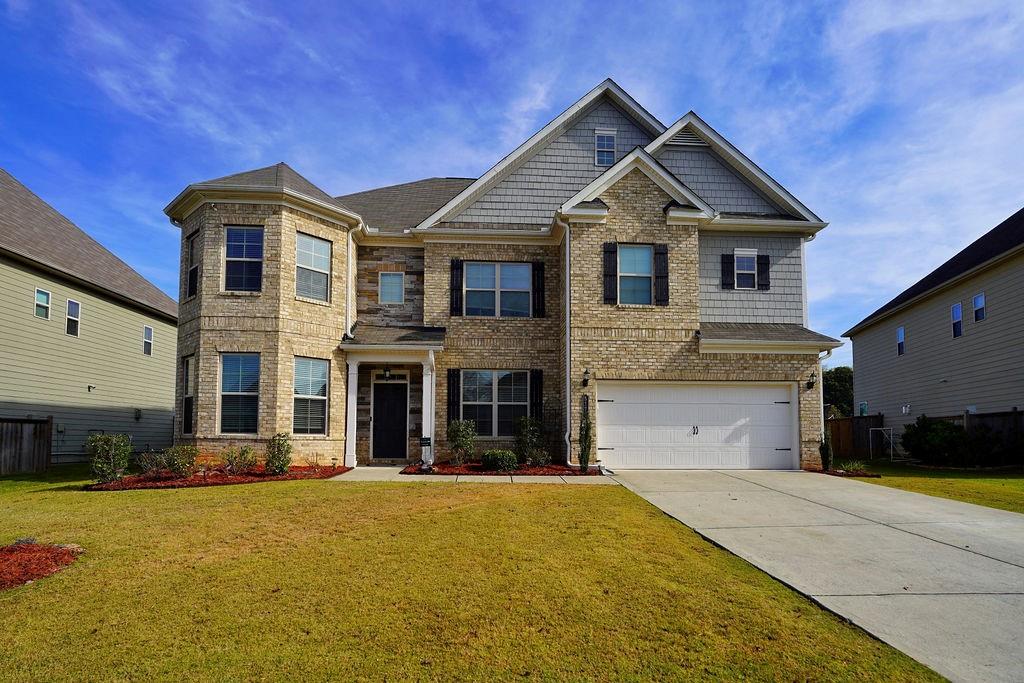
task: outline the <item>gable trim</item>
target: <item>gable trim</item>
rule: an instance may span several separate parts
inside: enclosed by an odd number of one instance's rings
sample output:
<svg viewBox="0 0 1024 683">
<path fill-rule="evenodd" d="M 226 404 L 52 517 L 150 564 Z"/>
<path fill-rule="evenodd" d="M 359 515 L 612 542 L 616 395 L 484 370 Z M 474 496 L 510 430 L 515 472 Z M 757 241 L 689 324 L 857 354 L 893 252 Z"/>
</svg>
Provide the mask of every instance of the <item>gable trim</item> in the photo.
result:
<svg viewBox="0 0 1024 683">
<path fill-rule="evenodd" d="M 654 154 L 667 144 L 684 129 L 690 129 L 708 143 L 710 147 L 730 165 L 771 199 L 795 215 L 809 222 L 824 223 L 819 217 L 721 135 L 700 118 L 697 114 L 691 111 L 674 123 L 645 148 L 648 153 Z"/>
<path fill-rule="evenodd" d="M 583 112 L 601 97 L 607 94 L 611 100 L 644 127 L 653 136 L 658 136 L 665 130 L 665 126 L 648 112 L 617 84 L 610 77 L 598 85 L 510 153 L 468 187 L 450 200 L 420 223 L 415 229 L 427 228 L 452 216 L 469 201 L 481 195 L 492 187 L 502 176 L 505 171 L 521 162 L 542 143 L 569 121 Z"/>
</svg>

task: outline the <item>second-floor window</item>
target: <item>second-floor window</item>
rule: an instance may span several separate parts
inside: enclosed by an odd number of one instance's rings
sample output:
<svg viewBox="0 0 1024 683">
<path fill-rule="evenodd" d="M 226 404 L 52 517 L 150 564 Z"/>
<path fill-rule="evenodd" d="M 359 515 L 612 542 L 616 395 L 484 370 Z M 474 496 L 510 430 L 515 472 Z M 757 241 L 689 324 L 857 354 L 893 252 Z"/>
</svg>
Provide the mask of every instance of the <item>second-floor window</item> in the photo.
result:
<svg viewBox="0 0 1024 683">
<path fill-rule="evenodd" d="M 186 291 L 185 296 L 188 298 L 195 296 L 198 290 L 199 265 L 198 242 L 198 232 L 188 238 L 187 243 L 187 266 Z"/>
<path fill-rule="evenodd" d="M 224 286 L 226 291 L 259 292 L 262 286 L 263 252 L 263 229 L 252 227 L 227 227 L 226 232 L 226 257 Z"/>
<path fill-rule="evenodd" d="M 985 295 L 983 292 L 973 297 L 974 322 L 979 322 L 986 319 L 986 306 Z"/>
<path fill-rule="evenodd" d="M 531 317 L 531 263 L 501 263 L 467 262 L 465 266 L 464 286 L 465 316 L 513 317 Z"/>
<path fill-rule="evenodd" d="M 623 304 L 651 304 L 653 297 L 653 245 L 636 245 L 618 244 L 618 303 Z"/>
<path fill-rule="evenodd" d="M 897 327 L 897 355 L 900 356 L 904 355 L 905 351 L 905 331 L 903 326 Z"/>
<path fill-rule="evenodd" d="M 378 302 L 381 304 L 400 304 L 404 303 L 404 272 L 379 272 Z"/>
<path fill-rule="evenodd" d="M 35 289 L 35 316 L 49 321 L 50 313 L 50 292 L 40 289 Z"/>
<path fill-rule="evenodd" d="M 738 249 L 734 251 L 735 273 L 735 289 L 757 289 L 757 250 Z"/>
<path fill-rule="evenodd" d="M 66 318 L 66 334 L 70 336 L 78 337 L 80 329 L 80 322 L 81 306 L 79 302 L 74 300 L 68 299 L 67 303 Z"/>
<path fill-rule="evenodd" d="M 298 232 L 296 239 L 296 296 L 303 297 L 325 302 L 329 300 L 329 293 L 331 269 L 331 245 L 329 241 Z"/>
<path fill-rule="evenodd" d="M 611 166 L 615 164 L 616 135 L 615 131 L 599 129 L 595 131 L 595 164 L 598 166 Z"/>
<path fill-rule="evenodd" d="M 153 355 L 153 343 L 154 337 L 153 332 L 153 328 L 149 326 L 144 326 L 143 345 L 143 351 L 144 355 L 151 356 Z"/>
<path fill-rule="evenodd" d="M 952 336 L 955 338 L 961 337 L 963 332 L 962 311 L 962 304 L 959 302 L 951 306 L 951 316 Z"/>
</svg>

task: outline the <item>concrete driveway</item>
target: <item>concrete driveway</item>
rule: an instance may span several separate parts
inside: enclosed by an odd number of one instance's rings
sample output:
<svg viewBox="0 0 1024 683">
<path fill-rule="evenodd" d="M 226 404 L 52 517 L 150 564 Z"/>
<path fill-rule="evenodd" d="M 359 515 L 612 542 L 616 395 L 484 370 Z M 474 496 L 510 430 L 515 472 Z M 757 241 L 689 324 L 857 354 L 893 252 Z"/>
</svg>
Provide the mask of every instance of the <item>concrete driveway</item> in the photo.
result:
<svg viewBox="0 0 1024 683">
<path fill-rule="evenodd" d="M 633 471 L 619 471 L 615 477 L 624 485 L 694 530 L 949 678 L 967 681 L 1024 681 L 1024 515 L 814 473 L 770 471 Z"/>
</svg>

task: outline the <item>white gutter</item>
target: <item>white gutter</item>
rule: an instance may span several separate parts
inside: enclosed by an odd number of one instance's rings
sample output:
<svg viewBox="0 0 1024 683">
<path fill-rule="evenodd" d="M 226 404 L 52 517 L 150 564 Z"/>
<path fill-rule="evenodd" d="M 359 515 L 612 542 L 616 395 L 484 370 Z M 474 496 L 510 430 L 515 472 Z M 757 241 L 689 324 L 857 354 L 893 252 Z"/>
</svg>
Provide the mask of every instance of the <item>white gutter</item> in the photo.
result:
<svg viewBox="0 0 1024 683">
<path fill-rule="evenodd" d="M 564 261 L 565 265 L 564 282 L 565 316 L 565 394 L 566 426 L 564 436 L 566 447 L 567 465 L 571 465 L 571 407 L 572 403 L 571 394 L 571 288 L 570 278 L 571 230 L 567 224 L 564 231 L 565 243 Z"/>
<path fill-rule="evenodd" d="M 823 388 L 824 380 L 822 367 L 822 363 L 828 359 L 833 353 L 832 348 L 826 351 L 824 356 L 819 356 L 818 363 L 819 388 L 820 420 L 820 439 L 824 438 L 825 423 L 824 416 Z"/>
</svg>

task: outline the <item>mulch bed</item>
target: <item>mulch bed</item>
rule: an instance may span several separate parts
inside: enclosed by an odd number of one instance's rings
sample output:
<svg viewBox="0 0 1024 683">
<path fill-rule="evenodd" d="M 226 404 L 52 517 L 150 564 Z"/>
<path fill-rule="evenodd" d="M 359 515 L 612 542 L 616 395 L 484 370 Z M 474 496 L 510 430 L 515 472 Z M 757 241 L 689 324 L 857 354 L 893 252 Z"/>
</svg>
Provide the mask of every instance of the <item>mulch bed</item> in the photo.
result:
<svg viewBox="0 0 1024 683">
<path fill-rule="evenodd" d="M 51 575 L 74 562 L 77 557 L 85 551 L 79 546 L 40 544 L 33 542 L 17 542 L 13 544 L 0 547 L 0 590 L 13 588 Z"/>
<path fill-rule="evenodd" d="M 205 474 L 197 473 L 185 478 L 176 477 L 169 473 L 146 474 L 130 475 L 116 481 L 89 485 L 83 488 L 92 491 L 107 491 L 149 489 L 184 488 L 241 484 L 275 481 L 318 479 L 330 478 L 349 471 L 351 467 L 309 467 L 298 466 L 290 468 L 286 474 L 278 475 L 270 475 L 259 469 L 243 474 L 229 474 L 219 469 Z"/>
<path fill-rule="evenodd" d="M 881 478 L 882 475 L 861 470 L 823 470 L 822 472 L 829 475 L 839 477 L 875 478 Z"/>
<path fill-rule="evenodd" d="M 589 468 L 586 474 L 581 473 L 579 467 L 574 467 L 558 464 L 530 467 L 521 467 L 511 471 L 503 471 L 485 470 L 481 463 L 469 463 L 462 465 L 454 465 L 446 463 L 440 463 L 433 466 L 432 471 L 426 472 L 420 469 L 420 464 L 409 465 L 402 470 L 400 474 L 423 475 L 460 475 L 527 476 L 600 476 L 599 468 Z"/>
</svg>

